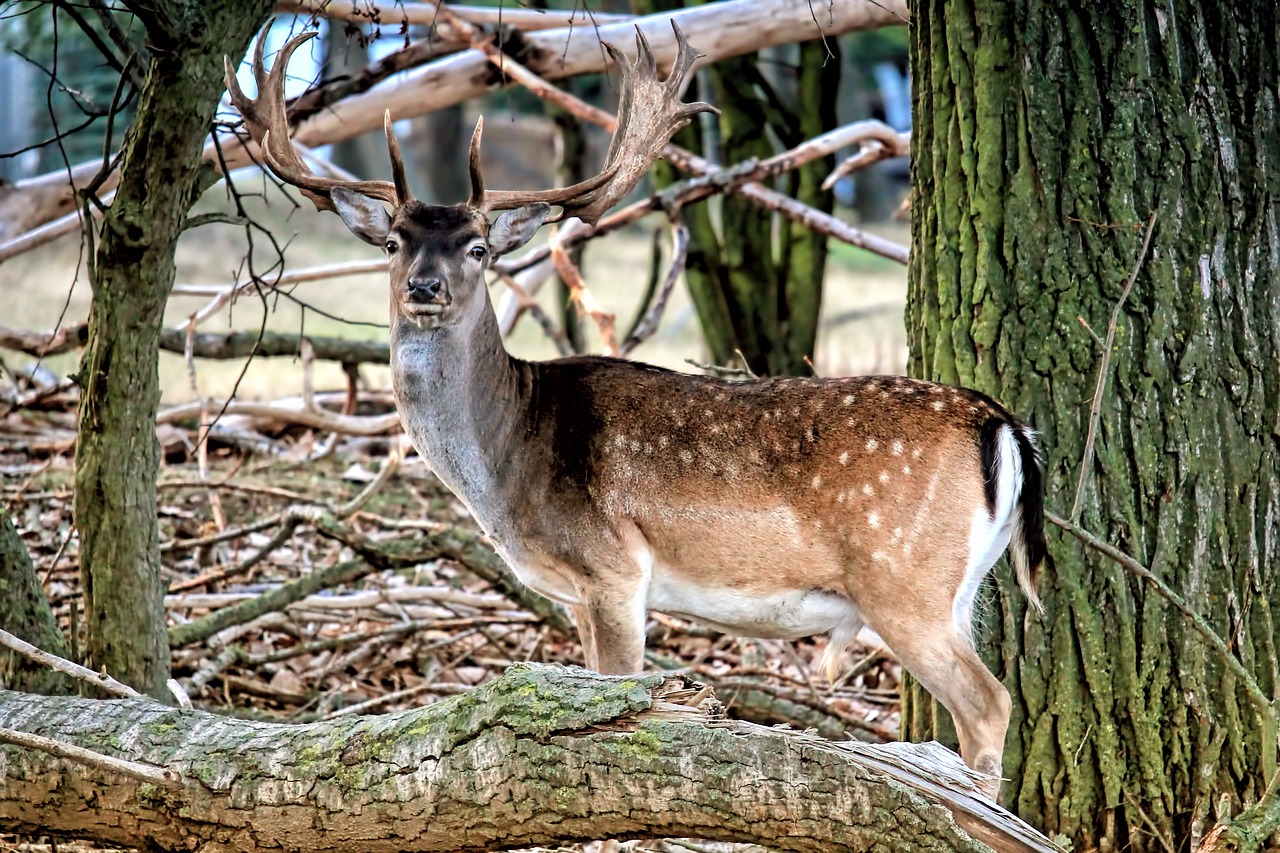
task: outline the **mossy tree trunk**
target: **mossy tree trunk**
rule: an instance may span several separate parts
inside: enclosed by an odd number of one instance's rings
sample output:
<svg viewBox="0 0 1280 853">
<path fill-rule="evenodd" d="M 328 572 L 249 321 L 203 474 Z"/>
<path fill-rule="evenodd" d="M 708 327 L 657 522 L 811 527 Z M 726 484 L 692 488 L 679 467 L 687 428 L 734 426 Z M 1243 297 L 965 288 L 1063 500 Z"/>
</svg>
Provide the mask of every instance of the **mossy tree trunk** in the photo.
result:
<svg viewBox="0 0 1280 853">
<path fill-rule="evenodd" d="M 810 374 L 806 360 L 814 355 L 826 262 L 826 237 L 791 221 L 784 220 L 746 200 L 731 195 L 713 202 L 721 207 L 717 218 L 706 203 L 684 211 L 691 235 L 685 278 L 714 363 L 735 364 L 739 350 L 752 370 L 760 375 Z M 702 97 L 721 109 L 717 147 L 704 156 L 727 166 L 755 157 L 763 159 L 835 127 L 841 64 L 835 39 L 805 41 L 796 47 L 795 65 L 780 65 L 778 87 L 767 79 L 755 55 L 723 60 L 705 69 L 709 92 L 690 92 L 688 98 Z M 833 195 L 821 189 L 821 183 L 834 166 L 834 156 L 810 162 L 782 179 L 782 189 L 802 202 L 827 213 L 833 209 Z M 673 141 L 696 152 L 705 149 L 697 122 L 682 130 Z M 633 10 L 644 15 L 685 5 L 669 0 L 634 0 Z M 677 176 L 661 163 L 653 172 L 656 185 L 668 186 Z"/>
<path fill-rule="evenodd" d="M 1149 215 L 1157 214 L 1151 246 L 1118 322 L 1080 517 L 1081 525 L 1147 564 L 1213 625 L 1270 696 L 1279 687 L 1276 614 L 1280 604 L 1280 131 L 1277 124 L 1279 18 L 1275 2 L 1127 0 L 1103 4 L 1050 0 L 920 0 L 912 9 L 914 236 L 907 318 L 913 375 L 968 385 L 995 395 L 1041 430 L 1046 451 L 1048 508 L 1067 516 L 1073 504 L 1102 353 L 1080 319 L 1102 336 L 1135 262 Z M 1212 825 L 1221 806 L 1232 812 L 1259 798 L 1276 763 L 1276 742 L 1236 682 L 1180 615 L 1117 565 L 1050 529 L 1051 562 L 1039 585 L 1048 615 L 1031 619 L 1006 573 L 981 639 L 989 660 L 1014 696 L 1014 715 L 1006 748 L 1004 801 L 1025 818 L 1083 850 L 1184 850 Z M 914 739 L 950 734 L 932 702 L 915 687 L 906 695 L 905 732 Z"/>
<path fill-rule="evenodd" d="M 0 627 L 21 639 L 45 651 L 63 657 L 70 657 L 67 640 L 60 630 L 29 555 L 8 510 L 0 503 Z M 74 684 L 69 677 L 34 662 L 5 648 L 0 650 L 0 688 L 36 693 L 60 695 L 74 692 Z"/>
<path fill-rule="evenodd" d="M 160 571 L 155 483 L 159 452 L 154 421 L 160 397 L 157 363 L 160 328 L 175 272 L 175 247 L 193 201 L 218 176 L 201 162 L 201 153 L 223 86 L 223 55 L 240 57 L 272 6 L 267 0 L 236 2 L 229 0 L 129 3 L 147 30 L 151 56 L 135 120 L 124 140 L 119 188 L 104 221 L 96 257 L 88 342 L 80 370 L 82 393 L 76 461 L 75 512 L 85 604 L 89 665 L 152 695 L 163 696 L 169 672 Z"/>
</svg>

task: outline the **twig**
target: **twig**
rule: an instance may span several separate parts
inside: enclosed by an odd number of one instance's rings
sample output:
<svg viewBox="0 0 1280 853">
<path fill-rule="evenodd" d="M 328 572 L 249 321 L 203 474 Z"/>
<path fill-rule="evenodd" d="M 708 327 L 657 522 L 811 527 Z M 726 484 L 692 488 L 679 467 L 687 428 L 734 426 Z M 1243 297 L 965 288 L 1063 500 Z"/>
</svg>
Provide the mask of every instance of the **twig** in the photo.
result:
<svg viewBox="0 0 1280 853">
<path fill-rule="evenodd" d="M 834 217 L 757 183 L 749 182 L 736 182 L 723 188 L 741 195 L 770 210 L 774 210 L 819 232 L 904 264 L 908 262 L 907 248 L 851 227 Z M 553 86 L 488 42 L 476 42 L 472 46 L 484 52 L 489 61 L 505 74 L 537 96 L 555 103 L 572 114 L 612 132 L 616 125 L 616 117 L 577 98 L 563 89 Z M 702 176 L 723 172 L 716 165 L 678 146 L 667 144 L 662 151 L 662 157 L 681 170 Z M 800 153 L 786 152 L 764 162 L 772 166 L 762 166 L 766 172 L 771 168 L 793 168 L 804 162 Z M 813 155 L 810 159 L 825 155 L 824 147 L 811 141 L 799 146 Z M 645 211 L 658 209 L 662 203 L 656 199 L 638 203 L 646 206 Z M 711 193 L 718 191 L 716 180 L 707 183 Z M 533 257 L 535 253 L 526 253 L 526 257 Z M 679 199 L 684 204 L 689 199 Z"/>
<path fill-rule="evenodd" d="M 220 570 L 203 574 L 171 585 L 169 589 L 170 595 L 201 587 L 219 581 L 246 574 L 268 556 L 288 541 L 301 523 L 301 519 L 292 515 L 288 515 L 279 529 L 263 547 L 239 564 Z"/>
<path fill-rule="evenodd" d="M 1174 849 L 1173 845 L 1154 823 L 1137 800 L 1125 790 L 1124 795 L 1126 800 L 1129 804 L 1137 813 L 1152 835 L 1156 838 L 1167 853 L 1174 853 Z"/>
<path fill-rule="evenodd" d="M 191 710 L 193 707 L 190 697 L 177 680 L 173 678 L 166 679 L 166 685 L 170 692 L 178 703 L 179 707 L 185 710 Z"/>
<path fill-rule="evenodd" d="M 513 294 L 518 304 L 517 314 L 527 311 L 535 320 L 561 356 L 572 356 L 574 351 L 565 334 L 536 302 L 528 291 L 515 276 L 499 271 L 498 277 L 508 288 L 509 293 Z M 503 328 L 503 335 L 509 334 L 512 328 Z M 500 303 L 499 314 L 504 314 L 503 307 Z"/>
<path fill-rule="evenodd" d="M 616 334 L 616 319 L 613 314 L 604 310 L 587 286 L 579 270 L 563 247 L 558 236 L 558 229 L 553 229 L 548 239 L 551 258 L 559 275 L 569 290 L 571 298 L 580 315 L 590 318 L 596 326 L 606 350 L 611 357 L 621 355 Z"/>
<path fill-rule="evenodd" d="M 1151 585 L 1154 590 L 1189 621 L 1194 629 L 1219 655 L 1227 666 L 1240 681 L 1261 715 L 1274 721 L 1276 714 L 1272 699 L 1266 696 L 1258 683 L 1230 650 L 1225 642 L 1213 629 L 1201 615 L 1197 613 L 1172 589 L 1137 560 L 1078 526 L 1074 522 L 1047 511 L 1044 518 L 1064 530 L 1089 547 L 1108 557 Z"/>
<path fill-rule="evenodd" d="M 49 668 L 87 683 L 118 697 L 140 699 L 152 701 L 132 688 L 116 680 L 105 673 L 96 673 L 89 669 L 73 662 L 44 651 L 0 628 L 0 644 L 28 658 Z"/>
<path fill-rule="evenodd" d="M 193 675 L 188 683 L 187 689 L 192 693 L 199 694 L 216 678 L 241 657 L 242 653 L 241 648 L 237 645 L 233 644 L 227 646 L 210 661 Z"/>
<path fill-rule="evenodd" d="M 626 356 L 657 330 L 667 303 L 677 281 L 685 269 L 689 240 L 689 231 L 678 208 L 673 208 L 670 212 L 673 242 L 673 257 L 669 268 L 656 298 L 630 336 L 626 339 L 621 348 L 620 355 Z"/>
<path fill-rule="evenodd" d="M 197 436 L 197 472 L 200 480 L 207 483 L 209 477 L 208 460 L 208 444 L 207 439 L 210 428 L 210 418 L 205 399 L 199 389 L 194 353 L 195 325 L 190 325 L 187 330 L 184 356 L 186 363 L 191 390 L 199 409 L 199 420 Z M 226 522 L 221 503 L 220 497 L 216 491 L 208 489 L 207 493 L 215 527 L 220 530 L 226 529 Z"/>
<path fill-rule="evenodd" d="M 747 367 L 732 367 L 699 362 L 693 359 L 685 359 L 685 362 L 700 369 L 720 376 L 731 377 L 756 378 L 754 373 Z"/>
<path fill-rule="evenodd" d="M 315 592 L 357 580 L 380 568 L 358 559 L 345 561 L 313 572 L 254 598 L 218 610 L 194 621 L 169 628 L 170 647 L 177 648 L 201 642 L 231 626 L 245 623 L 265 614 L 279 611 Z"/>
<path fill-rule="evenodd" d="M 1106 335 L 1102 345 L 1102 352 L 1089 419 L 1089 423 L 1076 492 L 1070 516 L 1073 521 L 1078 520 L 1082 505 L 1084 492 L 1094 457 L 1094 446 L 1111 358 L 1112 350 L 1120 312 L 1134 285 L 1149 247 L 1158 213 L 1154 210 L 1149 218 L 1142 246 L 1125 286 L 1111 313 Z"/>
<path fill-rule="evenodd" d="M 283 516 L 279 513 L 275 513 L 251 524 L 236 528 L 226 530 L 219 533 L 204 537 L 189 539 L 174 539 L 160 545 L 160 552 L 191 550 L 236 539 L 253 533 L 260 532 L 281 523 Z"/>
<path fill-rule="evenodd" d="M 334 515 L 339 518 L 346 519 L 361 511 L 369 501 L 399 469 L 403 457 L 402 448 L 394 451 L 387 457 L 376 476 L 352 499 L 334 510 Z"/>
<path fill-rule="evenodd" d="M 104 755 L 72 744 L 65 743 L 45 737 L 0 727 L 0 740 L 30 749 L 37 750 L 82 764 L 122 775 L 143 782 L 169 788 L 182 787 L 182 777 L 172 770 Z"/>
</svg>

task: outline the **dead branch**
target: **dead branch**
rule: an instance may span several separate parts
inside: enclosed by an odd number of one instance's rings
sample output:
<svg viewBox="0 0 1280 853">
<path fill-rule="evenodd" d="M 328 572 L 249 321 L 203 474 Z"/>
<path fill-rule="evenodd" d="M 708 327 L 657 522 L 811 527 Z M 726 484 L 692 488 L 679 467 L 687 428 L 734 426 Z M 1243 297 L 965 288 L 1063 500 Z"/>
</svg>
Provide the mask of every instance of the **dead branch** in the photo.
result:
<svg viewBox="0 0 1280 853">
<path fill-rule="evenodd" d="M 191 353 L 195 358 L 221 360 L 255 357 L 296 357 L 300 355 L 304 339 L 310 343 L 316 359 L 353 364 L 389 364 L 389 348 L 386 343 L 330 337 L 302 336 L 290 333 L 233 331 L 196 333 L 191 340 Z M 87 340 L 87 324 L 82 322 L 63 326 L 51 333 L 0 326 L 0 348 L 13 350 L 37 357 L 56 355 L 83 347 Z M 187 336 L 182 327 L 161 330 L 160 348 L 164 351 L 180 355 L 186 355 Z"/>
<path fill-rule="evenodd" d="M 910 156 L 910 132 L 899 133 L 884 123 L 875 120 L 856 123 L 862 127 L 862 134 L 857 138 L 849 140 L 849 144 L 856 142 L 860 143 L 860 150 L 840 163 L 822 183 L 823 190 L 830 190 L 843 177 L 866 168 L 882 160 Z"/>
<path fill-rule="evenodd" d="M 590 319 L 596 326 L 607 353 L 612 356 L 619 356 L 620 352 L 616 332 L 616 318 L 612 313 L 605 311 L 587 286 L 579 270 L 562 246 L 558 238 L 558 229 L 553 229 L 548 240 L 552 262 L 569 291 L 571 299 L 579 315 Z"/>
<path fill-rule="evenodd" d="M 263 615 L 279 611 L 317 591 L 358 580 L 381 568 L 360 560 L 348 560 L 313 572 L 249 600 L 217 610 L 199 619 L 172 627 L 169 631 L 170 646 L 174 649 L 204 641 L 226 628 L 246 623 Z"/>
<path fill-rule="evenodd" d="M 1273 720 L 1272 731 L 1276 731 L 1280 725 L 1273 699 L 1267 696 L 1255 678 L 1250 674 L 1224 641 L 1202 616 L 1190 607 L 1182 597 L 1136 559 L 1085 530 L 1072 521 L 1046 511 L 1045 518 L 1071 535 L 1090 548 L 1106 556 L 1148 584 L 1175 609 L 1184 616 L 1209 647 L 1213 649 L 1245 688 L 1260 715 Z"/>
<path fill-rule="evenodd" d="M 907 22 L 906 0 L 844 0 L 815 16 L 808 5 L 787 0 L 726 0 L 713 4 L 591 28 L 583 23 L 532 33 L 526 39 L 531 70 L 542 78 L 557 79 L 606 70 L 607 59 L 597 39 L 616 43 L 628 52 L 634 24 L 642 28 L 660 65 L 672 62 L 676 46 L 668 21 L 675 19 L 693 44 L 712 62 L 777 45 Z M 379 87 L 315 113 L 298 127 L 297 142 L 310 148 L 341 141 L 381 128 L 387 109 L 398 119 L 412 118 L 483 95 L 504 83 L 492 74 L 483 51 L 467 50 L 408 72 L 391 87 Z M 0 190 L 0 257 L 0 261 L 75 229 L 79 221 L 74 215 L 51 231 L 33 232 L 75 209 L 75 192 L 94 180 L 101 163 L 97 160 L 74 167 L 69 174 L 63 170 L 33 178 Z M 253 152 L 238 144 L 223 144 L 222 159 L 229 171 L 254 164 Z M 113 189 L 118 172 L 101 182 L 100 195 Z M 205 162 L 220 162 L 212 143 L 205 151 Z"/>
<path fill-rule="evenodd" d="M 434 26 L 441 30 L 440 37 L 447 40 L 458 37 L 448 28 L 448 21 L 434 3 L 409 0 L 398 0 L 381 4 L 362 0 L 358 4 L 352 0 L 278 0 L 276 7 L 277 13 L 310 15 L 359 23 L 375 23 L 388 26 L 401 24 L 427 26 Z M 576 21 L 579 27 L 601 24 L 624 22 L 633 19 L 630 15 L 592 12 L 589 19 L 583 12 L 528 9 L 518 7 L 478 7 L 448 3 L 447 10 L 453 15 L 471 24 L 501 24 L 529 32 L 564 27 Z"/>
<path fill-rule="evenodd" d="M 1142 245 L 1126 283 L 1111 313 L 1102 349 L 1096 384 L 1090 411 L 1089 422 L 1077 486 L 1070 517 L 1074 521 L 1078 520 L 1085 489 L 1094 458 L 1094 447 L 1116 331 L 1120 313 L 1135 283 L 1149 247 L 1158 213 L 1154 210 L 1149 217 Z"/>
<path fill-rule="evenodd" d="M 285 272 L 268 283 L 272 288 L 281 288 L 301 283 L 349 275 L 383 273 L 389 269 L 386 257 L 372 260 L 351 261 Z M 250 278 L 231 285 L 176 284 L 171 295 L 178 296 L 212 296 L 213 300 L 196 312 L 192 319 L 179 325 L 178 330 L 185 330 L 188 325 L 198 325 L 218 311 L 242 292 L 264 286 L 263 282 Z"/>
<path fill-rule="evenodd" d="M 208 406 L 224 415 L 244 415 L 273 420 L 277 422 L 348 435 L 367 436 L 381 435 L 400 430 L 400 420 L 397 412 L 374 416 L 350 416 L 338 414 L 319 408 L 311 410 L 280 405 L 226 401 L 210 401 Z M 161 411 L 156 418 L 157 424 L 170 424 L 193 420 L 199 417 L 201 407 L 197 402 L 172 407 Z"/>
<path fill-rule="evenodd" d="M 670 265 L 656 297 L 633 332 L 621 346 L 620 355 L 626 356 L 657 330 L 666 306 L 675 284 L 685 269 L 689 240 L 689 230 L 677 208 L 670 213 L 673 245 L 673 255 Z"/>
<path fill-rule="evenodd" d="M 65 743 L 46 737 L 6 728 L 0 728 L 0 741 L 43 752 L 49 755 L 67 760 L 81 766 L 105 770 L 109 774 L 117 774 L 136 781 L 168 788 L 179 788 L 183 784 L 180 776 L 174 771 L 106 755 L 72 744 Z"/>
<path fill-rule="evenodd" d="M 7 631 L 0 629 L 0 644 L 42 665 L 91 685 L 107 693 L 124 698 L 146 699 L 131 687 L 116 680 L 104 672 L 97 673 L 71 661 L 44 651 L 15 636 Z"/>
<path fill-rule="evenodd" d="M 615 229 L 663 206 L 684 205 L 723 191 L 739 194 L 759 205 L 802 223 L 811 229 L 904 264 L 908 262 L 908 248 L 849 226 L 839 219 L 753 181 L 792 169 L 840 148 L 845 142 L 878 130 L 859 123 L 840 128 L 759 163 L 746 163 L 723 169 L 679 146 L 667 144 L 661 156 L 673 165 L 696 176 L 695 180 L 672 187 L 605 217 L 593 229 L 586 225 L 580 239 L 575 233 L 575 242 Z M 532 71 L 489 45 L 479 46 L 492 64 L 538 97 L 551 101 L 577 117 L 611 132 L 616 125 L 616 117 L 547 82 Z M 520 256 L 520 263 L 533 263 L 543 257 L 537 249 Z M 495 267 L 513 273 L 517 267 L 499 262 Z"/>
</svg>

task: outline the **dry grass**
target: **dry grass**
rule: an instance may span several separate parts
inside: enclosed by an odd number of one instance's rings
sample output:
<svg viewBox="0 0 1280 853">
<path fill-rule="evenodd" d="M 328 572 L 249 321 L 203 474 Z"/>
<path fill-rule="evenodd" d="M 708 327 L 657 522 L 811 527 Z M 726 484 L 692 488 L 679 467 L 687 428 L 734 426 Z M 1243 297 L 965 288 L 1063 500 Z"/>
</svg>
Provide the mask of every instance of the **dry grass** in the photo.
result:
<svg viewBox="0 0 1280 853">
<path fill-rule="evenodd" d="M 297 300 L 349 322 L 329 319 L 282 295 L 242 297 L 230 311 L 201 326 L 203 330 L 257 329 L 266 315 L 267 329 L 369 339 L 384 339 L 388 308 L 385 277 L 381 274 L 349 277 L 300 285 L 292 292 Z M 53 329 L 65 304 L 67 323 L 86 318 L 91 294 L 79 263 L 79 237 L 70 236 L 0 266 L 0 290 L 6 295 L 0 323 L 27 329 Z M 376 251 L 352 238 L 336 215 L 315 213 L 308 204 L 295 209 L 275 187 L 266 188 L 265 199 L 249 199 L 250 211 L 270 228 L 284 247 L 287 269 L 376 257 Z M 815 364 L 822 375 L 902 371 L 905 355 L 905 332 L 900 314 L 892 313 L 822 329 Z M 650 229 L 660 222 L 654 217 L 644 225 L 592 243 L 586 253 L 585 276 L 594 293 L 624 326 L 634 313 L 648 274 Z M 833 318 L 853 309 L 905 299 L 906 269 L 844 245 L 833 250 L 824 300 L 824 317 Z M 242 227 L 214 223 L 185 234 L 177 256 L 177 282 L 226 284 L 242 269 L 247 246 Z M 636 359 L 678 369 L 692 370 L 684 359 L 706 357 L 688 295 L 680 286 L 672 298 L 659 333 L 635 352 Z M 238 390 L 243 399 L 271 399 L 300 393 L 300 370 L 292 359 L 259 359 L 250 365 Z M 209 397 L 223 397 L 231 391 L 242 368 L 241 362 L 199 364 L 200 391 Z M 161 354 L 160 372 L 167 403 L 192 399 L 185 363 L 180 356 Z M 508 342 L 512 352 L 527 358 L 553 358 L 554 350 L 535 323 L 525 320 Z M 174 297 L 165 313 L 168 324 L 178 323 L 204 304 L 202 298 Z M 318 388 L 343 386 L 337 365 L 320 365 L 315 378 Z M 256 235 L 255 258 L 263 270 L 275 260 L 267 239 Z M 198 210 L 226 209 L 222 190 L 214 188 L 202 201 Z M 48 367 L 63 374 L 75 369 L 75 354 L 48 359 Z M 390 386 L 386 369 L 364 368 L 365 378 L 375 387 Z M 545 287 L 539 302 L 556 317 L 554 289 Z M 895 239 L 906 240 L 904 225 L 892 224 L 884 229 Z M 262 189 L 260 178 L 243 178 L 241 185 L 247 192 Z M 502 286 L 494 286 L 493 295 L 497 300 Z"/>
</svg>

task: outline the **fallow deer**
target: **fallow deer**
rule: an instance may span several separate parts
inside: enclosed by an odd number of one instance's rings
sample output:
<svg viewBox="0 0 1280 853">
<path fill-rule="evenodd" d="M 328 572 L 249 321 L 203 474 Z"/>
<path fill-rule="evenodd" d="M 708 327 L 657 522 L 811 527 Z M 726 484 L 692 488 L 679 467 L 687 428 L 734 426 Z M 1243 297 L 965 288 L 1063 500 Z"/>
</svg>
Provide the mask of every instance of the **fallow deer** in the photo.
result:
<svg viewBox="0 0 1280 853">
<path fill-rule="evenodd" d="M 634 673 L 642 669 L 647 610 L 658 610 L 738 635 L 790 639 L 829 634 L 821 663 L 831 677 L 863 624 L 874 629 L 907 669 L 953 713 L 965 762 L 991 777 L 985 790 L 995 796 L 1010 711 L 1009 694 L 975 653 L 970 626 L 975 595 L 991 567 L 1010 544 L 1017 580 L 1036 609 L 1035 579 L 1045 554 L 1041 479 L 1033 430 L 978 392 L 898 377 L 772 378 L 733 382 L 604 357 L 575 357 L 537 363 L 511 357 L 504 348 L 485 283 L 486 264 L 527 242 L 542 224 L 573 215 L 593 223 L 636 185 L 673 133 L 709 105 L 680 100 L 688 74 L 697 57 L 676 27 L 679 55 L 664 82 L 639 29 L 635 64 L 607 45 L 622 77 L 620 116 L 604 168 L 598 176 L 567 189 L 498 193 L 484 188 L 480 165 L 481 121 L 470 148 L 471 196 L 465 205 L 429 205 L 412 199 L 388 113 L 386 127 L 394 182 L 349 182 L 312 175 L 289 142 L 282 87 L 288 57 L 311 33 L 292 39 L 266 74 L 261 39 L 254 58 L 259 97 L 247 99 L 227 66 L 228 90 L 271 169 L 323 208 L 336 211 L 354 234 L 390 256 L 392 369 L 395 397 L 405 430 L 435 473 L 462 500 L 516 576 L 530 588 L 573 609 L 589 667 L 606 674 Z"/>
</svg>

